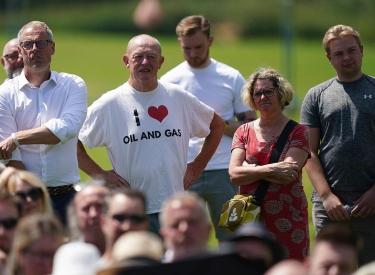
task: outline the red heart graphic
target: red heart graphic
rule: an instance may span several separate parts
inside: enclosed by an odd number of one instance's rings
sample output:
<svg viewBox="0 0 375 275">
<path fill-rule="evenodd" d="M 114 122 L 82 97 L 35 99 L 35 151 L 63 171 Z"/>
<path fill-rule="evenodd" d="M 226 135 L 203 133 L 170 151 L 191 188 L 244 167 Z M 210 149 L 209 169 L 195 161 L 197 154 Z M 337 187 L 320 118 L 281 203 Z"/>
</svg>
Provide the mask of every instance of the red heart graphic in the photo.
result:
<svg viewBox="0 0 375 275">
<path fill-rule="evenodd" d="M 162 122 L 164 118 L 168 115 L 168 109 L 163 105 L 161 105 L 157 108 L 153 106 L 152 106 L 148 108 L 148 112 L 149 116 L 159 121 L 160 122 Z"/>
</svg>

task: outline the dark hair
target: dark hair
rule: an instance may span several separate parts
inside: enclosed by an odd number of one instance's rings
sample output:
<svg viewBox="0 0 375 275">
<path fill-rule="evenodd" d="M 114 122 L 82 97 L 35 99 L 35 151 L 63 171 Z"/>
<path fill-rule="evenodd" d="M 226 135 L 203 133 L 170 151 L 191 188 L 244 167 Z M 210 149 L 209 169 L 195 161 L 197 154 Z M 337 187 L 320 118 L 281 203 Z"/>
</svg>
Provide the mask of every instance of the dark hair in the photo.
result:
<svg viewBox="0 0 375 275">
<path fill-rule="evenodd" d="M 332 243 L 342 245 L 346 245 L 352 247 L 357 250 L 361 248 L 362 244 L 361 240 L 354 230 L 348 226 L 335 224 L 329 224 L 325 226 L 324 226 L 317 234 L 315 242 L 317 243 L 321 241 L 331 242 Z"/>
<path fill-rule="evenodd" d="M 108 210 L 111 199 L 115 196 L 119 195 L 123 195 L 130 198 L 140 200 L 143 206 L 144 212 L 146 209 L 146 199 L 144 194 L 140 191 L 136 189 L 132 189 L 123 188 L 119 189 L 116 189 L 109 193 L 111 194 L 107 195 L 104 201 L 103 210 L 103 211 L 105 214 Z"/>
</svg>

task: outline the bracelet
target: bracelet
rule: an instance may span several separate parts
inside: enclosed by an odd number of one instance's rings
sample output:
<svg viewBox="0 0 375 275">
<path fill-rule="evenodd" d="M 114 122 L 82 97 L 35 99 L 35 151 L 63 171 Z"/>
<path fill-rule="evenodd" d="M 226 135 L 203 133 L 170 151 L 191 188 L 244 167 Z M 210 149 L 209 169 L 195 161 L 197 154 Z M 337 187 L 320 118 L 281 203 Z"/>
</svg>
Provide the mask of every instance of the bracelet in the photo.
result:
<svg viewBox="0 0 375 275">
<path fill-rule="evenodd" d="M 17 147 L 21 146 L 20 145 L 20 144 L 14 132 L 13 134 L 12 132 L 11 136 L 13 140 Z"/>
</svg>

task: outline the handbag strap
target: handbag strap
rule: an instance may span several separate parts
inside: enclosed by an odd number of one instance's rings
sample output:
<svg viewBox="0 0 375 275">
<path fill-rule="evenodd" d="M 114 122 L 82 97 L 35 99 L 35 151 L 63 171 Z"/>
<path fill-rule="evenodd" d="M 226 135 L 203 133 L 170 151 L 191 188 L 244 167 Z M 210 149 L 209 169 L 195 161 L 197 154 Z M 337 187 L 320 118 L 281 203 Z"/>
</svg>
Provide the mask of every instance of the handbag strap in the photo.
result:
<svg viewBox="0 0 375 275">
<path fill-rule="evenodd" d="M 298 123 L 291 119 L 290 119 L 284 128 L 278 139 L 274 148 L 272 151 L 269 161 L 269 163 L 274 163 L 278 162 L 281 153 L 286 143 L 288 137 L 291 132 Z M 269 181 L 265 180 L 261 180 L 257 189 L 252 199 L 252 203 L 256 204 L 256 205 L 260 206 L 265 196 L 269 186 L 271 184 Z"/>
</svg>

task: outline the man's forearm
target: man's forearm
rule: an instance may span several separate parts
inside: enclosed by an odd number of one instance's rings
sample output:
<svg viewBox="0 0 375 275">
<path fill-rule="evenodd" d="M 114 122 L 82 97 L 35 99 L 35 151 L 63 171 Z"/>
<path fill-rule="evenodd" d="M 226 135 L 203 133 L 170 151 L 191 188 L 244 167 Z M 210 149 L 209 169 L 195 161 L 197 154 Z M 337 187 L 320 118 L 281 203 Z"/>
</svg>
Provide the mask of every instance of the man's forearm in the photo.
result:
<svg viewBox="0 0 375 275">
<path fill-rule="evenodd" d="M 324 171 L 320 161 L 318 157 L 315 153 L 311 152 L 311 159 L 308 160 L 305 167 L 307 173 L 312 184 L 318 193 L 321 198 L 323 199 L 332 193 L 327 181 L 325 177 Z"/>
<path fill-rule="evenodd" d="M 21 145 L 30 144 L 52 144 L 52 145 L 60 143 L 60 139 L 51 132 L 48 128 L 44 126 L 40 126 L 40 127 L 32 129 L 19 131 L 15 134 L 18 141 Z"/>
<path fill-rule="evenodd" d="M 205 168 L 207 164 L 215 152 L 221 140 L 224 131 L 225 125 L 223 119 L 215 113 L 210 126 L 210 130 L 211 130 L 210 134 L 206 137 L 203 145 L 200 152 L 199 152 L 194 161 L 196 163 L 201 167 Z"/>
<path fill-rule="evenodd" d="M 79 140 L 78 139 L 77 147 L 77 151 L 78 165 L 80 169 L 92 178 L 94 178 L 103 174 L 104 170 L 88 155 L 81 141 Z"/>
</svg>

